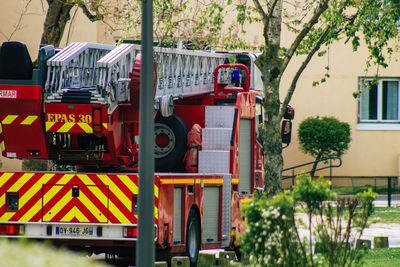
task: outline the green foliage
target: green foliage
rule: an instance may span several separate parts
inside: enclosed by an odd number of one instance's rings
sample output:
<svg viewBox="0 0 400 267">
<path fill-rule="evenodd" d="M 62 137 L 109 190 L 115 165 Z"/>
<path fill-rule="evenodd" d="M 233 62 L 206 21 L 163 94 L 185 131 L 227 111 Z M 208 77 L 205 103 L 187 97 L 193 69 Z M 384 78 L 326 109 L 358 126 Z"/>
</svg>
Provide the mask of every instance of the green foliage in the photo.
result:
<svg viewBox="0 0 400 267">
<path fill-rule="evenodd" d="M 229 9 L 225 6 L 231 6 L 233 2 L 224 0 L 218 0 L 205 3 L 198 1 L 182 0 L 184 1 L 160 0 L 155 0 L 153 3 L 153 20 L 154 18 L 153 30 L 155 40 L 164 46 L 169 47 L 175 47 L 179 41 L 183 41 L 185 46 L 188 44 L 187 49 L 210 49 L 216 45 L 220 45 L 227 36 L 232 35 L 239 30 L 229 27 L 225 35 L 222 34 L 222 28 L 224 24 L 224 19 Z M 142 0 L 127 0 L 127 6 L 120 20 L 124 25 L 124 30 L 125 36 L 122 38 L 132 38 L 140 40 L 141 25 L 140 14 Z"/>
<path fill-rule="evenodd" d="M 294 200 L 292 195 L 288 192 L 284 192 L 271 199 L 264 195 L 259 198 L 254 198 L 248 202 L 244 206 L 242 210 L 243 214 L 247 221 L 247 228 L 245 234 L 240 236 L 242 250 L 250 255 L 250 262 L 255 265 L 266 266 L 294 266 L 298 265 L 303 266 L 306 260 L 303 256 L 297 234 L 294 225 Z"/>
<path fill-rule="evenodd" d="M 364 258 L 364 263 L 363 267 L 381 267 L 396 266 L 400 266 L 400 248 L 384 248 L 382 249 L 375 249 L 369 250 L 366 254 Z"/>
<path fill-rule="evenodd" d="M 304 202 L 306 209 L 306 213 L 314 213 L 315 210 L 319 209 L 321 204 L 325 201 L 332 200 L 336 200 L 336 195 L 330 188 L 330 181 L 325 181 L 322 177 L 316 180 L 312 180 L 310 176 L 302 175 L 300 180 L 299 178 L 296 185 L 293 189 L 293 195 L 295 200 Z"/>
<path fill-rule="evenodd" d="M 298 131 L 298 136 L 300 148 L 303 152 L 314 157 L 316 161 L 331 156 L 341 156 L 348 148 L 351 138 L 351 134 L 350 125 L 345 122 L 341 122 L 337 119 L 333 117 L 321 117 L 323 118 L 318 117 L 311 117 L 307 118 L 300 123 Z M 317 166 L 317 161 L 313 166 L 311 173 L 312 177 Z"/>
<path fill-rule="evenodd" d="M 88 267 L 103 267 L 110 266 L 103 263 L 92 260 L 84 255 L 65 250 L 66 249 L 55 249 L 43 243 L 29 242 L 22 240 L 12 240 L 2 239 L 0 242 L 0 248 L 1 266 L 6 266 L 21 267 L 25 266 L 34 267 L 45 267 L 50 266 L 67 267 L 71 266 Z"/>
<path fill-rule="evenodd" d="M 32 159 L 23 159 L 22 164 L 22 170 L 25 171 L 48 171 L 49 169 L 49 162 L 48 160 Z"/>
<path fill-rule="evenodd" d="M 313 181 L 310 176 L 303 174 L 297 177 L 298 180 L 292 191 L 283 191 L 271 199 L 264 195 L 248 200 L 242 208 L 242 213 L 245 218 L 247 229 L 239 238 L 242 251 L 249 254 L 251 266 L 350 266 L 361 261 L 363 255 L 355 246 L 355 241 L 349 237 L 359 238 L 367 224 L 368 219 L 373 211 L 372 201 L 377 197 L 372 191 L 366 191 L 354 197 L 341 198 L 329 189 L 330 183 L 321 178 Z M 295 214 L 296 208 L 300 208 L 306 212 L 306 222 L 303 221 L 301 214 Z M 304 230 L 308 230 L 308 235 L 301 234 Z"/>
<path fill-rule="evenodd" d="M 23 159 L 22 164 L 22 170 L 25 171 L 74 171 L 76 167 L 69 165 L 61 165 L 49 160 L 33 159 Z"/>
</svg>

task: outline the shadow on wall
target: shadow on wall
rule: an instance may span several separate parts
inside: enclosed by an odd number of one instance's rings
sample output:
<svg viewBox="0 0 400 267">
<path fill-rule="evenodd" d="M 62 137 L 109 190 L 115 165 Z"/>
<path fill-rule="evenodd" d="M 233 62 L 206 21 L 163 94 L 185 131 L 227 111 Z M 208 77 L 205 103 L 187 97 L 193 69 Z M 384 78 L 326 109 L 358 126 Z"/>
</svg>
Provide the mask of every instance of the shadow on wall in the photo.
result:
<svg viewBox="0 0 400 267">
<path fill-rule="evenodd" d="M 21 171 L 22 169 L 22 160 L 14 159 L 10 159 L 0 156 L 0 160 L 2 164 L 1 163 L 2 167 L 1 166 L 0 171 Z"/>
</svg>

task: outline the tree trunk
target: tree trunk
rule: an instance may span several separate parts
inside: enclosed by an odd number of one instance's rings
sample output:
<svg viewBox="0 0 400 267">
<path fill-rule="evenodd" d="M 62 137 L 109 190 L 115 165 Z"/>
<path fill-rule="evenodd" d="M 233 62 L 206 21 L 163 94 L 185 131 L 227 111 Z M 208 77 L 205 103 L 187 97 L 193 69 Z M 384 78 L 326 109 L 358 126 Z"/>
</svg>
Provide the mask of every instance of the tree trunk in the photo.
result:
<svg viewBox="0 0 400 267">
<path fill-rule="evenodd" d="M 264 25 L 264 35 L 266 47 L 263 53 L 259 58 L 257 64 L 260 68 L 262 73 L 263 88 L 265 100 L 264 101 L 264 126 L 263 130 L 264 150 L 264 190 L 267 195 L 271 197 L 281 191 L 281 173 L 283 165 L 281 131 L 280 126 L 281 122 L 280 109 L 280 100 L 279 93 L 280 77 L 282 61 L 279 55 L 281 33 L 282 11 L 282 0 L 278 0 L 271 14 L 269 14 L 269 19 Z"/>
<path fill-rule="evenodd" d="M 44 29 L 41 40 L 41 44 L 50 44 L 56 46 L 54 47 L 59 47 L 63 34 L 65 28 L 67 23 L 70 19 L 70 12 L 73 6 L 72 4 L 68 4 L 65 0 L 47 0 L 48 4 L 48 9 L 45 20 L 44 25 Z"/>
<path fill-rule="evenodd" d="M 315 159 L 314 164 L 313 162 L 312 171 L 311 169 L 310 174 L 311 178 L 313 178 L 316 171 L 317 165 L 318 165 L 318 161 L 322 158 L 322 154 L 319 154 Z"/>
</svg>

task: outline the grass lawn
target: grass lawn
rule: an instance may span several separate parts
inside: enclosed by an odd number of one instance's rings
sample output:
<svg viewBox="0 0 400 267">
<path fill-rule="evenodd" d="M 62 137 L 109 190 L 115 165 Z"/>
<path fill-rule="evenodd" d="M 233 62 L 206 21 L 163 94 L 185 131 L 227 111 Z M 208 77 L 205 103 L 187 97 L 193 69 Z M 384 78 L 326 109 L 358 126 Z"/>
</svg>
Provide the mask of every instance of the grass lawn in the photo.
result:
<svg viewBox="0 0 400 267">
<path fill-rule="evenodd" d="M 369 220 L 370 223 L 399 223 L 400 225 L 400 208 L 392 207 L 375 207 L 375 210 Z"/>
<path fill-rule="evenodd" d="M 400 248 L 383 248 L 379 249 L 373 249 L 367 250 L 366 254 L 363 257 L 361 261 L 362 262 L 361 266 L 366 267 L 385 267 L 400 266 Z M 232 266 L 241 267 L 250 267 L 250 265 L 243 264 L 239 263 L 236 263 L 238 264 Z"/>
<path fill-rule="evenodd" d="M 367 253 L 363 258 L 363 262 L 364 262 L 363 266 L 368 267 L 383 267 L 400 266 L 400 248 L 384 248 L 380 249 L 372 249 L 367 252 Z"/>
</svg>

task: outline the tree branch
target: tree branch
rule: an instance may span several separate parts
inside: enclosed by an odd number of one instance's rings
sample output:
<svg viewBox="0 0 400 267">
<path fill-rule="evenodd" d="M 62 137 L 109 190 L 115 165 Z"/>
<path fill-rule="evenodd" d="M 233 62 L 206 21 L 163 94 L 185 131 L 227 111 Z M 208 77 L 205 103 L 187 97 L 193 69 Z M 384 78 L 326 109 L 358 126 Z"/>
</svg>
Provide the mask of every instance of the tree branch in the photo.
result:
<svg viewBox="0 0 400 267">
<path fill-rule="evenodd" d="M 254 3 L 257 9 L 261 15 L 263 20 L 267 18 L 268 16 L 265 12 L 259 0 L 253 0 Z"/>
<path fill-rule="evenodd" d="M 79 2 L 78 5 L 82 10 L 86 17 L 92 22 L 98 21 L 100 20 L 104 20 L 104 15 L 99 12 L 97 8 L 94 8 L 94 10 L 95 14 L 92 14 L 85 3 L 81 2 Z"/>
<path fill-rule="evenodd" d="M 327 10 L 329 0 L 325 0 L 320 2 L 313 14 L 313 15 L 297 36 L 295 40 L 293 42 L 290 48 L 289 48 L 285 57 L 282 64 L 280 75 L 282 75 L 294 54 L 300 44 L 310 31 L 314 25 L 318 23 L 320 17 L 325 10 Z"/>
<path fill-rule="evenodd" d="M 296 87 L 297 83 L 298 80 L 304 70 L 313 57 L 314 55 L 320 48 L 331 29 L 331 28 L 332 27 L 328 26 L 327 27 L 323 33 L 317 41 L 315 45 L 307 56 L 304 62 L 303 62 L 298 70 L 295 75 L 290 86 L 287 94 L 283 103 L 282 104 L 279 116 L 280 116 L 280 120 L 281 120 L 291 99 Z"/>
</svg>

